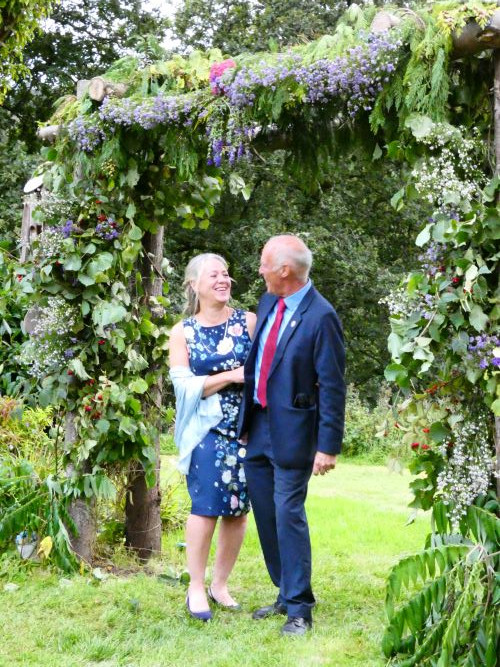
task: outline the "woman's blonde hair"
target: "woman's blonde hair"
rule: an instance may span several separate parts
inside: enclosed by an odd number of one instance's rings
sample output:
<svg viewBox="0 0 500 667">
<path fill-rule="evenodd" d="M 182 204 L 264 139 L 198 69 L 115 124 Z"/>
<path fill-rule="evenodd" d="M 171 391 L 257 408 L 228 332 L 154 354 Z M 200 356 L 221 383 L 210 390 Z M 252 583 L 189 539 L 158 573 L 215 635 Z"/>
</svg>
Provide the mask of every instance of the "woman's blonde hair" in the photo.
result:
<svg viewBox="0 0 500 667">
<path fill-rule="evenodd" d="M 184 307 L 184 313 L 189 317 L 194 315 L 199 312 L 200 306 L 196 288 L 200 278 L 201 274 L 206 263 L 211 260 L 217 260 L 228 270 L 228 265 L 225 259 L 220 255 L 212 253 L 202 253 L 192 258 L 186 267 L 183 285 L 185 293 L 186 301 Z"/>
</svg>

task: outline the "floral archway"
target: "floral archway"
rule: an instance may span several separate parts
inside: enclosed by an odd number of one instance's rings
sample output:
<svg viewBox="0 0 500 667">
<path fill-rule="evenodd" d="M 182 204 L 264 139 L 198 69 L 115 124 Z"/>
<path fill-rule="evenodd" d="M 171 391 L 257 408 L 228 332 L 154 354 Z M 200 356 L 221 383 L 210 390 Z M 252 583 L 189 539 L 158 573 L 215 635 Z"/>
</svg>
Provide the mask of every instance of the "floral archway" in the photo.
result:
<svg viewBox="0 0 500 667">
<path fill-rule="evenodd" d="M 456 564 L 462 562 L 462 608 L 480 607 L 482 616 L 466 613 L 474 641 L 493 631 L 490 592 L 491 542 L 497 499 L 492 490 L 494 417 L 500 410 L 497 385 L 499 357 L 497 289 L 499 219 L 497 170 L 490 167 L 486 140 L 494 117 L 483 101 L 494 78 L 494 56 L 484 49 L 499 47 L 497 6 L 494 2 L 445 3 L 421 11 L 350 8 L 332 35 L 286 52 L 226 58 L 216 50 L 139 67 L 136 61 L 126 57 L 90 85 L 81 97 L 64 101 L 53 118 L 53 145 L 44 149 L 43 177 L 50 194 L 36 213 L 45 230 L 34 244 L 32 260 L 18 271 L 23 290 L 33 295 L 37 319 L 23 355 L 40 379 L 40 401 L 62 404 L 67 414 L 65 460 L 74 472 L 58 488 L 65 499 L 89 499 L 114 493 L 107 469 L 116 465 L 128 466 L 132 500 L 127 512 L 127 539 L 142 555 L 159 549 L 157 469 L 158 422 L 162 418 L 161 391 L 171 319 L 167 294 L 169 264 L 162 252 L 163 235 L 173 225 L 207 227 L 226 178 L 233 192 L 248 197 L 249 187 L 237 172 L 238 161 L 252 159 L 253 151 L 286 148 L 286 168 L 312 187 L 326 159 L 346 146 L 360 145 L 377 159 L 401 160 L 409 164 L 409 180 L 391 200 L 397 210 L 413 197 L 425 197 L 434 210 L 415 241 L 422 248 L 421 269 L 410 274 L 397 292 L 387 297 L 392 329 L 389 342 L 392 359 L 385 376 L 400 387 L 400 396 L 390 428 L 400 428 L 413 452 L 415 508 L 433 509 L 436 538 L 420 560 L 408 560 L 392 573 L 388 591 L 389 626 L 383 645 L 388 655 L 412 651 L 421 656 L 442 644 L 453 663 L 463 648 L 453 629 L 464 620 L 459 603 L 445 614 L 446 593 L 457 585 Z M 400 590 L 414 581 L 428 586 L 407 604 L 394 609 Z M 470 543 L 483 545 L 472 562 Z"/>
</svg>

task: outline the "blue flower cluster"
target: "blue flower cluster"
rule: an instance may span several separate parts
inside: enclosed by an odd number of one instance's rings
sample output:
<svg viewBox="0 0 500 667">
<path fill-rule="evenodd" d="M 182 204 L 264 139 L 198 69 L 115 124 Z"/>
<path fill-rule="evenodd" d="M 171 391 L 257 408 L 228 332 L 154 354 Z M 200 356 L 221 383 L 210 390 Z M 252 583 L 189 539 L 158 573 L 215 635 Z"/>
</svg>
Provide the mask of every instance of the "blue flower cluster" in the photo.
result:
<svg viewBox="0 0 500 667">
<path fill-rule="evenodd" d="M 219 167 L 225 158 L 231 164 L 249 156 L 248 144 L 255 135 L 257 125 L 249 120 L 248 113 L 262 88 L 273 91 L 283 85 L 303 103 L 321 106 L 335 100 L 341 101 L 346 114 L 352 118 L 361 110 L 371 111 L 375 99 L 396 67 L 401 43 L 385 34 L 366 34 L 362 43 L 350 49 L 346 55 L 305 64 L 301 56 L 295 53 L 281 54 L 272 65 L 264 61 L 238 70 L 234 67 L 227 67 L 211 81 L 217 92 L 217 103 L 211 101 L 200 110 L 200 106 L 206 98 L 206 92 L 200 91 L 179 96 L 167 96 L 160 93 L 154 97 L 141 100 L 130 98 L 119 99 L 108 97 L 104 99 L 97 116 L 77 119 L 69 127 L 70 135 L 82 150 L 90 152 L 106 138 L 105 127 L 111 135 L 117 126 L 127 127 L 138 126 L 148 131 L 163 124 L 189 128 L 193 123 L 205 122 L 208 142 L 208 163 Z"/>
<path fill-rule="evenodd" d="M 500 352 L 499 348 L 500 344 L 500 337 L 493 335 L 489 335 L 484 333 L 477 336 L 472 336 L 469 338 L 468 353 L 469 351 L 468 359 L 478 361 L 479 368 L 483 370 L 491 366 L 498 368 L 500 367 Z"/>
<path fill-rule="evenodd" d="M 112 218 L 108 218 L 100 222 L 96 225 L 95 230 L 96 235 L 105 240 L 109 241 L 114 239 L 119 236 L 119 231 L 117 228 L 117 223 Z"/>
<path fill-rule="evenodd" d="M 101 143 L 106 139 L 106 135 L 103 129 L 98 124 L 93 123 L 91 119 L 85 118 L 80 116 L 68 125 L 68 132 L 70 137 L 83 152 L 91 152 Z"/>
<path fill-rule="evenodd" d="M 192 121 L 189 116 L 193 106 L 192 98 L 185 99 L 174 96 L 165 96 L 160 94 L 152 98 L 141 100 L 134 100 L 130 98 L 120 99 L 105 97 L 98 113 L 101 120 L 113 125 L 129 126 L 138 125 L 144 129 L 149 130 L 163 124 L 176 124 L 180 122 L 186 125 L 191 125 Z"/>
<path fill-rule="evenodd" d="M 430 277 L 434 277 L 438 273 L 444 273 L 447 268 L 443 265 L 445 252 L 446 252 L 446 244 L 442 244 L 434 242 L 431 242 L 428 246 L 425 252 L 419 255 L 418 259 L 422 263 L 422 267 Z"/>
<path fill-rule="evenodd" d="M 68 219 L 63 226 L 62 226 L 58 228 L 65 239 L 70 237 L 73 230 L 73 221 Z"/>
<path fill-rule="evenodd" d="M 361 110 L 371 110 L 376 95 L 382 90 L 383 84 L 389 81 L 389 76 L 395 69 L 401 42 L 391 41 L 387 34 L 368 34 L 364 43 L 350 49 L 346 56 L 319 60 L 304 66 L 298 54 L 281 56 L 276 65 L 271 65 L 263 61 L 256 67 L 243 67 L 230 78 L 235 70 L 227 69 L 216 82 L 218 87 L 229 99 L 231 105 L 240 108 L 251 106 L 256 98 L 257 90 L 261 87 L 275 90 L 280 83 L 288 79 L 305 89 L 304 102 L 314 104 L 324 104 L 338 97 L 345 98 L 348 113 L 352 118 Z"/>
</svg>

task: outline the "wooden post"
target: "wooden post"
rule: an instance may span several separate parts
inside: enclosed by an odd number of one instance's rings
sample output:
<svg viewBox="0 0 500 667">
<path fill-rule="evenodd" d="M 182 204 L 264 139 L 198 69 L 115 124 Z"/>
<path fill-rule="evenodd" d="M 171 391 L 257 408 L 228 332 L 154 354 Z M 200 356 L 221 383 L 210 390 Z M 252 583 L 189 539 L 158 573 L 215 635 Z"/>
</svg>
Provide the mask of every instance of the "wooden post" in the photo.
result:
<svg viewBox="0 0 500 667">
<path fill-rule="evenodd" d="M 138 462 L 132 462 L 129 469 L 125 514 L 126 512 L 125 525 L 126 546 L 134 550 L 140 559 L 146 561 L 152 554 L 161 552 L 161 522 L 160 505 L 161 501 L 160 482 L 160 452 L 159 438 L 155 444 L 156 454 L 156 480 L 153 487 L 147 488 L 144 469 Z M 143 239 L 144 261 L 142 268 L 143 282 L 145 293 L 145 301 L 149 304 L 149 297 L 162 295 L 161 265 L 163 256 L 163 244 L 164 228 L 160 227 L 156 234 L 146 233 Z M 151 409 L 147 404 L 143 404 L 143 411 L 146 416 L 150 413 L 149 420 L 154 419 L 154 411 L 161 408 L 162 400 L 162 378 L 160 375 L 156 385 L 150 388 L 150 394 L 153 404 Z M 148 371 L 156 371 L 159 365 L 155 364 Z"/>
<path fill-rule="evenodd" d="M 71 547 L 75 554 L 87 564 L 92 564 L 97 530 L 96 503 L 95 497 L 90 499 L 82 498 L 78 498 L 72 501 L 69 506 L 68 511 L 77 528 L 78 535 L 70 535 Z M 66 448 L 70 447 L 75 443 L 77 436 L 74 420 L 74 412 L 68 412 L 65 416 L 65 444 Z M 78 473 L 91 473 L 91 466 L 86 462 L 78 468 Z M 70 476 L 74 473 L 75 469 L 71 464 L 66 467 L 66 473 Z"/>
<path fill-rule="evenodd" d="M 495 174 L 500 176 L 500 49 L 495 49 L 494 54 L 494 144 L 496 165 Z M 496 468 L 497 476 L 496 480 L 497 492 L 497 497 L 500 497 L 500 417 L 495 417 L 495 434 L 496 456 Z M 497 199 L 497 206 L 500 202 L 500 196 Z"/>
</svg>

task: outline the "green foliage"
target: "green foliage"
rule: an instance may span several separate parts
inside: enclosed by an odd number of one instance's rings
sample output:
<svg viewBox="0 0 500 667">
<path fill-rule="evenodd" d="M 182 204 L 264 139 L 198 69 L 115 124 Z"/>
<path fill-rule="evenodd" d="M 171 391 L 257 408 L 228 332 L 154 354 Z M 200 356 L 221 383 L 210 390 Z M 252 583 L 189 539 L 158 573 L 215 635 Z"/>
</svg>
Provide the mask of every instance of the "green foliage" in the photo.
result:
<svg viewBox="0 0 500 667">
<path fill-rule="evenodd" d="M 147 64 L 151 55 L 151 34 L 162 42 L 170 21 L 161 16 L 159 11 L 144 8 L 138 0 L 60 0 L 52 5 L 51 20 L 24 49 L 24 58 L 27 68 L 7 96 L 5 103 L 12 118 L 31 151 L 39 147 L 40 143 L 35 134 L 38 123 L 47 120 L 60 97 L 75 94 L 75 82 L 102 74 L 110 65 L 130 50 Z M 29 5 L 48 6 L 47 2 L 30 2 Z"/>
<path fill-rule="evenodd" d="M 498 621 L 495 610 L 498 593 L 495 583 L 494 571 L 498 563 L 497 547 L 500 521 L 495 515 L 499 503 L 492 498 L 486 502 L 486 507 L 471 506 L 461 525 L 461 535 L 450 536 L 445 533 L 448 529 L 446 513 L 438 503 L 434 509 L 434 518 L 438 532 L 432 534 L 430 546 L 420 553 L 403 559 L 392 569 L 387 585 L 386 608 L 389 624 L 383 637 L 383 650 L 387 657 L 398 656 L 394 663 L 402 667 L 417 665 L 438 665 L 442 667 L 496 665 L 496 645 L 498 634 Z"/>
<path fill-rule="evenodd" d="M 32 383 L 27 372 L 20 367 L 18 358 L 24 338 L 21 326 L 26 308 L 26 299 L 19 286 L 18 269 L 15 257 L 0 246 L 0 394 L 15 395 L 22 393 L 29 396 Z"/>
<path fill-rule="evenodd" d="M 9 398 L 0 398 L 0 548 L 4 549 L 13 543 L 14 537 L 25 530 L 30 535 L 33 531 L 39 540 L 48 535 L 52 540 L 53 547 L 51 559 L 57 567 L 67 571 L 75 569 L 77 562 L 70 548 L 68 529 L 74 532 L 76 528 L 68 512 L 69 499 L 60 481 L 49 470 L 57 471 L 55 443 L 44 432 L 52 424 L 51 410 L 31 409 L 22 410 L 22 406 Z"/>
<path fill-rule="evenodd" d="M 183 528 L 190 510 L 190 500 L 187 491 L 184 477 L 179 473 L 173 473 L 161 486 L 161 498 L 160 513 L 162 524 L 162 530 L 169 533 Z"/>
<path fill-rule="evenodd" d="M 4 0 L 0 8 L 0 104 L 4 100 L 5 95 L 13 80 L 26 73 L 27 69 L 23 64 L 23 50 L 26 45 L 33 37 L 41 19 L 47 17 L 53 5 L 52 0 Z"/>
<path fill-rule="evenodd" d="M 390 409 L 389 401 L 391 392 L 384 386 L 380 392 L 379 398 L 375 407 L 371 409 L 359 396 L 359 391 L 351 384 L 347 391 L 345 427 L 342 450 L 342 454 L 348 457 L 360 457 L 365 461 L 372 463 L 386 463 L 388 459 L 397 457 L 401 442 L 401 436 L 399 432 L 394 430 L 380 430 L 380 426 Z"/>
<path fill-rule="evenodd" d="M 0 245 L 9 244 L 8 248 L 13 249 L 15 242 L 19 236 L 23 207 L 23 186 L 31 176 L 38 159 L 34 156 L 28 154 L 26 145 L 16 131 L 6 110 L 0 107 L 0 181 L 1 185 L 0 194 Z"/>
</svg>

